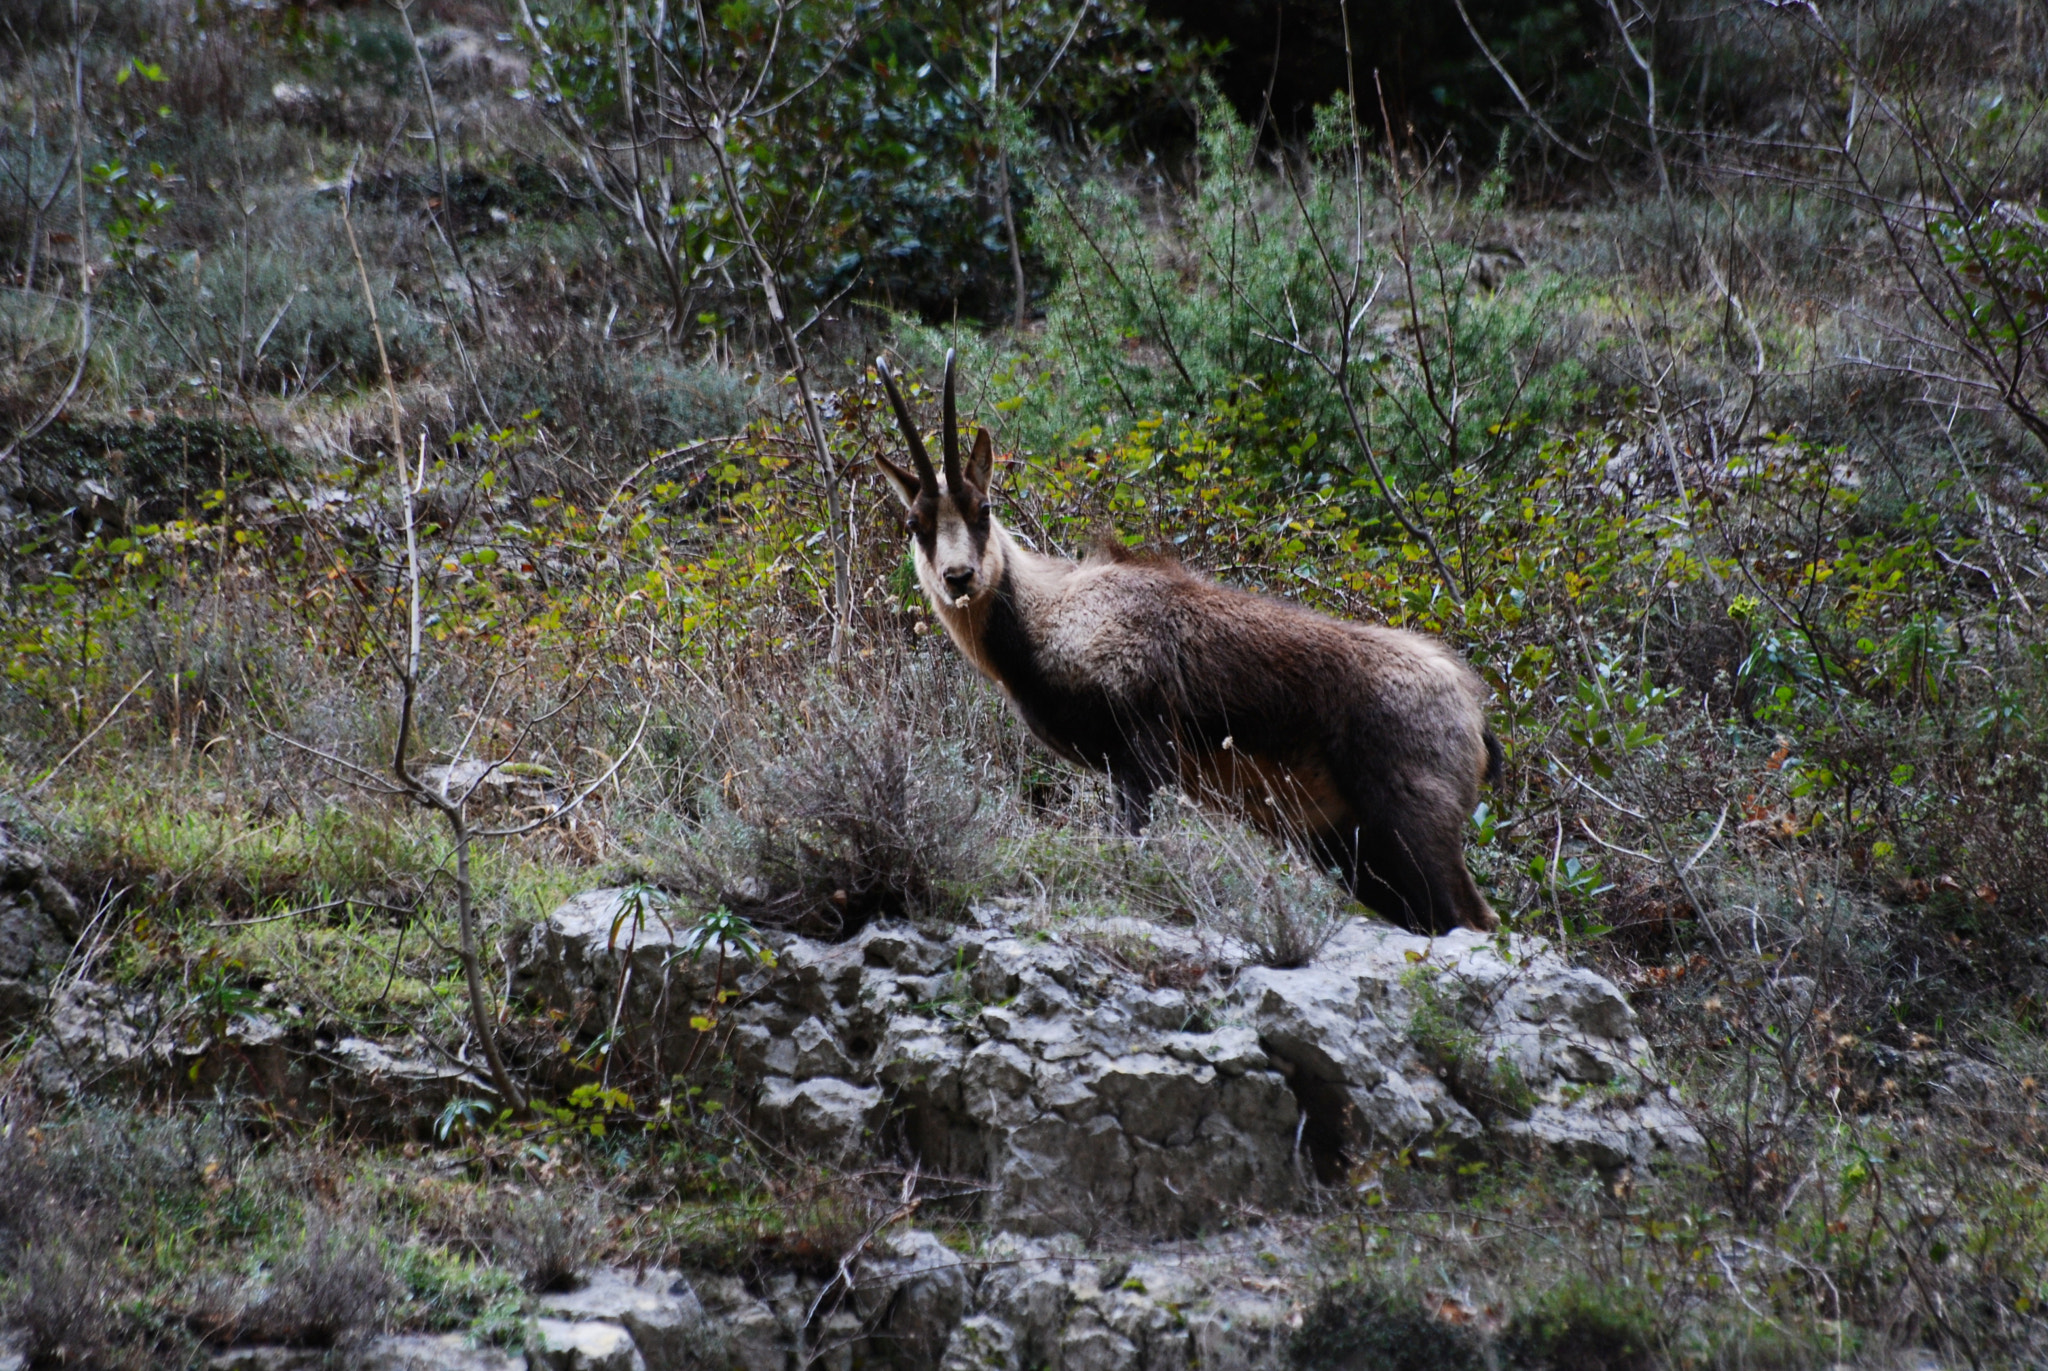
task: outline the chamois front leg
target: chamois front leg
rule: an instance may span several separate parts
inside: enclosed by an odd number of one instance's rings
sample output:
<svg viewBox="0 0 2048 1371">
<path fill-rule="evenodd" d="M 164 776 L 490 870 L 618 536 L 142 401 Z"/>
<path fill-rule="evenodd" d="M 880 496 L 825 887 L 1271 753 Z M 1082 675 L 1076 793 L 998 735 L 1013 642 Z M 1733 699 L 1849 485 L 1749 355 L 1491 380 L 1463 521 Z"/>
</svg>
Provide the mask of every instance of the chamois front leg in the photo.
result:
<svg viewBox="0 0 2048 1371">
<path fill-rule="evenodd" d="M 1129 764 L 1112 770 L 1112 780 L 1116 795 L 1119 827 L 1128 835 L 1139 836 L 1149 823 L 1151 798 L 1156 787 L 1153 781 L 1141 768 Z"/>
</svg>

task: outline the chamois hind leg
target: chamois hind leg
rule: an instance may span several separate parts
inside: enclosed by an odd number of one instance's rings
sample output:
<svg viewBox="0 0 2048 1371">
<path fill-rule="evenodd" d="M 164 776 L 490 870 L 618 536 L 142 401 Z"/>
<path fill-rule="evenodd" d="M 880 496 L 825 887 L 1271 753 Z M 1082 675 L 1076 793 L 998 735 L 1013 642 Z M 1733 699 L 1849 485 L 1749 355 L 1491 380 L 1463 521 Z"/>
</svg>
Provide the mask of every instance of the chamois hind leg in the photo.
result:
<svg viewBox="0 0 2048 1371">
<path fill-rule="evenodd" d="M 1111 770 L 1111 778 L 1117 804 L 1118 823 L 1121 830 L 1132 837 L 1140 835 L 1149 822 L 1151 798 L 1156 788 L 1154 781 L 1142 768 L 1134 764 L 1128 764 Z"/>
<path fill-rule="evenodd" d="M 1414 931 L 1433 932 L 1432 894 L 1419 866 L 1395 838 L 1389 825 L 1354 824 L 1320 835 L 1314 844 L 1318 858 L 1328 867 L 1335 867 L 1352 896 L 1389 921 Z"/>
<path fill-rule="evenodd" d="M 1319 840 L 1318 849 L 1339 868 L 1354 896 L 1394 922 L 1417 932 L 1442 933 L 1463 925 L 1484 931 L 1497 926 L 1498 921 L 1480 893 L 1462 859 L 1462 815 L 1444 797 L 1411 791 L 1397 799 L 1384 793 L 1360 794 L 1353 801 L 1358 825 Z"/>
<path fill-rule="evenodd" d="M 1458 807 L 1456 800 L 1448 797 L 1433 807 L 1412 809 L 1395 822 L 1396 836 L 1406 850 L 1412 853 L 1428 899 L 1429 927 L 1438 933 L 1462 926 L 1486 933 L 1498 927 L 1499 920 L 1479 890 L 1466 863 L 1464 853 L 1465 810 Z"/>
</svg>

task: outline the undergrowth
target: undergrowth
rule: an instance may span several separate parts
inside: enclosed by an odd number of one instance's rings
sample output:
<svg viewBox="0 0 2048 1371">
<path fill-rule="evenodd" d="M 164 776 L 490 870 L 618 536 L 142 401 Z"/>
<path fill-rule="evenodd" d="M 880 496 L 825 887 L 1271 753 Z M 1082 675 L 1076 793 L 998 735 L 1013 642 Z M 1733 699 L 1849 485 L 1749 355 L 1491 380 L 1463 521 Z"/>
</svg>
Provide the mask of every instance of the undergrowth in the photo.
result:
<svg viewBox="0 0 2048 1371">
<path fill-rule="evenodd" d="M 418 65 L 388 18 L 342 12 L 229 20 L 142 4 L 113 10 L 76 54 L 45 5 L 0 68 L 11 108 L 42 112 L 5 148 L 0 404 L 9 442 L 0 523 L 0 820 L 80 898 L 83 933 L 65 988 L 148 1002 L 193 1071 L 180 1085 L 36 1100 L 27 1023 L 0 1065 L 0 1302 L 41 1363 L 159 1364 L 259 1335 L 344 1346 L 383 1326 L 460 1330 L 513 1346 L 541 1291 L 595 1259 L 822 1278 L 905 1201 L 901 1176 L 846 1175 L 768 1150 L 737 1121 L 729 1062 L 658 1080 L 500 988 L 510 946 L 568 894 L 630 881 L 705 936 L 850 935 L 875 918 L 951 922 L 996 907 L 1162 985 L 1203 985 L 1239 961 L 1300 965 L 1359 912 L 1290 847 L 1166 793 L 1145 836 L 1112 835 L 1104 784 L 1052 759 L 945 640 L 918 595 L 894 501 L 868 460 L 894 431 L 867 360 L 889 349 L 914 373 L 958 347 L 969 415 L 998 433 L 997 514 L 1041 551 L 1076 554 L 1106 534 L 1327 613 L 1442 635 L 1487 679 L 1507 772 L 1472 818 L 1470 861 L 1512 934 L 1543 939 L 1623 985 L 1705 1144 L 1696 1162 L 1604 1174 L 1450 1146 L 1364 1158 L 1308 1219 L 1325 1284 L 1286 1352 L 1299 1365 L 1870 1366 L 1912 1347 L 1983 1366 L 2040 1361 L 2048 1258 L 2040 1088 L 2048 972 L 2047 462 L 2029 421 L 2040 224 L 1996 185 L 1961 207 L 1907 192 L 1911 121 L 1858 131 L 1878 210 L 1765 137 L 1688 171 L 1654 128 L 1628 154 L 1671 179 L 1553 205 L 1525 194 L 1526 146 L 1449 166 L 1332 108 L 1309 140 L 1282 147 L 1215 102 L 1174 175 L 1052 152 L 1129 134 L 1136 66 L 1096 89 L 1065 68 L 1093 123 L 1027 133 L 963 102 L 956 51 L 853 73 L 977 152 L 973 178 L 891 161 L 892 193 L 933 195 L 886 224 L 828 211 L 903 295 L 836 295 L 855 266 L 807 239 L 806 371 L 778 355 L 687 157 L 660 172 L 699 198 L 640 222 L 594 192 L 584 161 L 534 152 L 564 111 L 486 74 L 444 71 L 465 112 L 419 139 Z M 524 1122 L 462 1097 L 402 1147 L 330 1132 L 263 1097 L 236 1055 L 258 1021 L 324 1044 L 354 1035 L 460 1057 L 470 1036 L 446 828 L 389 783 L 401 734 L 393 670 L 411 633 L 407 519 L 419 548 L 420 678 L 408 766 L 468 785 L 476 824 L 522 832 L 475 846 L 472 874 L 493 1012 L 539 1107 Z M 1984 45 L 1928 64 L 1917 115 L 1968 152 L 1955 171 L 2038 162 L 2038 91 Z M 1540 1105 L 1510 1063 L 1482 1060 L 1457 985 L 1416 968 L 1414 1046 L 1479 1114 L 1521 1118 Z M 986 332 L 931 306 L 953 279 L 1009 307 L 997 175 L 1013 175 L 1034 324 Z M 1880 9 L 1856 20 L 1880 54 L 1938 22 L 1953 45 L 1991 21 Z M 1080 52 L 1153 51 L 1163 37 L 1080 13 Z M 1848 61 L 1813 31 L 1755 89 Z M 1897 204 L 1921 206 L 1931 239 L 1888 248 Z M 343 172 L 350 198 L 376 329 L 340 221 Z M 91 331 L 78 288 L 81 237 L 97 256 Z M 1870 109 L 1829 86 L 1801 118 Z M 920 221 L 976 263 L 929 257 Z M 1901 261 L 1950 284 L 1922 299 Z"/>
</svg>

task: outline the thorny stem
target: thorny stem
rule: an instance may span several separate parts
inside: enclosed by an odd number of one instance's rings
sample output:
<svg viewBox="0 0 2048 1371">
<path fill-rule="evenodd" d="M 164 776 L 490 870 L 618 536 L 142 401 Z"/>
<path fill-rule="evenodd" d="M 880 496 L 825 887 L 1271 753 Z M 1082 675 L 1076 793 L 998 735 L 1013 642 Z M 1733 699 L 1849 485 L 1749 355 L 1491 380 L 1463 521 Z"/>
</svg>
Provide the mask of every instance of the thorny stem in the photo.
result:
<svg viewBox="0 0 2048 1371">
<path fill-rule="evenodd" d="M 1357 116 L 1358 104 L 1347 3 L 1339 7 L 1344 22 L 1354 205 L 1354 270 L 1348 287 L 1294 179 L 1287 179 L 1304 224 L 1308 228 L 1327 277 L 1332 299 L 1339 309 L 1338 356 L 1334 362 L 1319 349 L 1302 343 L 1298 326 L 1292 347 L 1310 357 L 1335 386 L 1355 442 L 1366 460 L 1378 488 L 1402 529 L 1425 548 L 1447 592 L 1462 606 L 1465 598 L 1432 533 L 1409 509 L 1406 501 L 1385 471 L 1355 400 L 1350 377 L 1354 332 L 1379 284 L 1377 280 L 1363 303 L 1358 298 L 1364 241 L 1362 224 L 1364 171 L 1363 141 Z M 1403 250 L 1402 263 L 1406 270 L 1409 255 Z"/>
<path fill-rule="evenodd" d="M 417 477 L 407 472 L 405 456 L 400 455 L 401 504 L 406 545 L 409 611 L 408 639 L 401 681 L 401 713 L 392 767 L 397 780 L 415 800 L 440 812 L 449 825 L 455 850 L 457 908 L 460 951 L 473 1026 L 485 1056 L 493 1084 L 517 1114 L 527 1113 L 528 1101 L 507 1070 L 495 1033 L 495 1016 L 489 1005 L 478 952 L 470 864 L 471 834 L 466 821 L 467 792 L 454 801 L 412 775 L 408 759 L 415 718 L 421 636 L 420 573 L 414 503 L 425 474 L 426 438 L 422 433 Z"/>
</svg>

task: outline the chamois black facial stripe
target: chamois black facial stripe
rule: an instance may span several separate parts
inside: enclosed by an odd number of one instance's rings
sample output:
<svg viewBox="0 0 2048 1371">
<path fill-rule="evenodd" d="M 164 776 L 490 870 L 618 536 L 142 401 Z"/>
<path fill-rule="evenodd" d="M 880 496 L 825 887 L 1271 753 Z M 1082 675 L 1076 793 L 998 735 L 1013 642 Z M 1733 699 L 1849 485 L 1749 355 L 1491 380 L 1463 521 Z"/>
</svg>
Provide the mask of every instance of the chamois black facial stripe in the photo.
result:
<svg viewBox="0 0 2048 1371">
<path fill-rule="evenodd" d="M 911 509 L 908 522 L 910 530 L 928 557 L 934 556 L 938 526 L 938 502 L 936 496 L 928 492 L 921 495 Z"/>
</svg>

